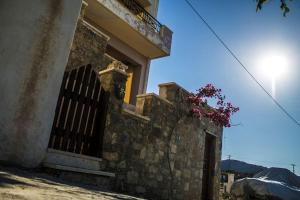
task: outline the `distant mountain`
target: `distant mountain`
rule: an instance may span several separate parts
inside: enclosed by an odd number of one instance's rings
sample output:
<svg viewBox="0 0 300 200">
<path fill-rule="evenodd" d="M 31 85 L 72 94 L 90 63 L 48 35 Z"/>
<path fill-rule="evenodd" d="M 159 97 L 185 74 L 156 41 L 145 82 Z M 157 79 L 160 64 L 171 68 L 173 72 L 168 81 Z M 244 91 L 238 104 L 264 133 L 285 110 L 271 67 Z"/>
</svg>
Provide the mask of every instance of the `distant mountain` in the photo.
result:
<svg viewBox="0 0 300 200">
<path fill-rule="evenodd" d="M 300 188 L 300 177 L 297 176 L 287 169 L 281 168 L 277 168 L 271 167 L 273 168 L 269 168 L 256 174 L 255 174 L 253 178 L 260 178 L 260 179 L 276 181 L 280 182 L 285 183 L 290 186 L 294 186 L 295 187 Z"/>
<path fill-rule="evenodd" d="M 256 197 L 260 197 L 256 199 L 268 199 L 291 200 L 300 200 L 300 178 L 287 169 L 281 168 L 274 168 L 272 167 L 260 172 L 255 174 L 253 178 L 245 178 L 238 180 L 234 182 L 231 188 L 231 194 L 237 199 L 248 199 L 249 196 Z"/>
<path fill-rule="evenodd" d="M 252 164 L 251 164 L 237 160 L 228 159 L 226 160 L 222 160 L 221 163 L 221 170 L 222 172 L 226 171 L 230 171 L 240 173 L 253 174 L 253 175 L 259 172 L 268 169 L 265 167 L 256 165 Z"/>
</svg>

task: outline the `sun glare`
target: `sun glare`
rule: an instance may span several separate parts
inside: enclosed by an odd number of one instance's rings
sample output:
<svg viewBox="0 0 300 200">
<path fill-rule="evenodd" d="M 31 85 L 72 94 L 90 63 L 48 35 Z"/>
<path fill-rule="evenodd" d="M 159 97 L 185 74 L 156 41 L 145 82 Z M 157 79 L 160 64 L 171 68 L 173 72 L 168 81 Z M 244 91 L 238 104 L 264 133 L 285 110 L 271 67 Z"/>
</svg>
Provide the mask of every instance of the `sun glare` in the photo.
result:
<svg viewBox="0 0 300 200">
<path fill-rule="evenodd" d="M 272 79 L 277 79 L 284 75 L 285 71 L 286 73 L 287 66 L 288 64 L 287 59 L 285 56 L 277 54 L 270 54 L 272 55 L 268 55 L 263 58 L 262 58 L 260 66 L 262 69 L 265 75 Z"/>
<path fill-rule="evenodd" d="M 262 56 L 259 60 L 259 67 L 264 76 L 268 77 L 269 81 L 270 80 L 272 91 L 272 95 L 275 99 L 276 88 L 276 84 L 278 81 L 280 79 L 286 74 L 288 65 L 288 61 L 287 57 L 283 54 L 278 53 L 274 52 L 271 52 Z"/>
</svg>

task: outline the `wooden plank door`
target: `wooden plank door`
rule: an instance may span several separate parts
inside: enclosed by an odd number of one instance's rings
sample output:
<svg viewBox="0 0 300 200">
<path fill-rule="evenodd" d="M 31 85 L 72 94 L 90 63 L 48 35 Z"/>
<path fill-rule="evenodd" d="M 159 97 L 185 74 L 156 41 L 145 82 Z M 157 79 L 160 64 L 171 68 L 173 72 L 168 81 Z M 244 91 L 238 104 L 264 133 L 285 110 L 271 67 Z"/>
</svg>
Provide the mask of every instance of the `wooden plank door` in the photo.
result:
<svg viewBox="0 0 300 200">
<path fill-rule="evenodd" d="M 49 143 L 49 148 L 97 157 L 101 157 L 102 151 L 102 141 L 106 118 L 108 94 L 102 89 L 100 81 L 98 80 L 96 72 L 92 68 L 90 64 L 70 71 L 66 71 L 64 75 L 61 88 L 55 113 L 55 115 Z"/>
</svg>

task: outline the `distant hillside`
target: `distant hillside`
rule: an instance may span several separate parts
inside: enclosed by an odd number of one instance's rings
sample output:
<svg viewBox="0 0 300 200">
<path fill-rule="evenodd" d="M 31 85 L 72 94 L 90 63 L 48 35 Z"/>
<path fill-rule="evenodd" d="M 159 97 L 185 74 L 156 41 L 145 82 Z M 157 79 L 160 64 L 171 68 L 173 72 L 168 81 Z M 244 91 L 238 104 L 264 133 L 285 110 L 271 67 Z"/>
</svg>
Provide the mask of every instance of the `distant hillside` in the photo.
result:
<svg viewBox="0 0 300 200">
<path fill-rule="evenodd" d="M 259 172 L 268 169 L 265 167 L 256 165 L 236 160 L 230 160 L 226 159 L 228 160 L 222 160 L 221 163 L 221 170 L 224 171 L 231 171 L 240 173 L 255 174 Z"/>
<path fill-rule="evenodd" d="M 287 169 L 281 168 L 276 168 L 272 167 L 260 172 L 255 175 L 254 174 L 254 178 L 260 178 L 266 180 L 278 181 L 279 182 L 285 183 L 288 185 L 300 188 L 300 177 L 297 176 Z"/>
<path fill-rule="evenodd" d="M 258 173 L 252 178 L 244 178 L 237 181 L 233 183 L 231 190 L 231 194 L 240 199 L 247 199 L 251 196 L 254 197 L 258 196 L 258 199 L 265 199 L 296 200 L 300 200 L 300 178 L 287 169 L 281 168 L 276 168 L 272 167 Z"/>
</svg>

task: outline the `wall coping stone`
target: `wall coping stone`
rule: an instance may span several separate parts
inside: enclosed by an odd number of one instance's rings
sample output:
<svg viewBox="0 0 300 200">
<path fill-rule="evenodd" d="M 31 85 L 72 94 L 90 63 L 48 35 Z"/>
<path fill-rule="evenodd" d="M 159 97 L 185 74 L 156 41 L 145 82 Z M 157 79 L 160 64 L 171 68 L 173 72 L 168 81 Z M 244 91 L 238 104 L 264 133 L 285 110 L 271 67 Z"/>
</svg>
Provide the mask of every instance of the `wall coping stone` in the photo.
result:
<svg viewBox="0 0 300 200">
<path fill-rule="evenodd" d="M 139 114 L 130 110 L 126 109 L 123 109 L 122 111 L 123 113 L 131 115 L 131 116 L 136 118 L 139 119 L 149 122 L 150 120 L 150 118 Z"/>
<path fill-rule="evenodd" d="M 107 69 L 100 71 L 99 70 L 99 75 L 101 75 L 112 72 L 117 72 L 126 76 L 128 76 L 127 73 L 122 70 L 115 68 L 109 68 L 111 69 Z"/>
<path fill-rule="evenodd" d="M 84 20 L 82 20 L 82 24 L 85 26 L 93 32 L 100 37 L 104 37 L 107 41 L 110 40 L 110 37 L 98 29 L 97 28 L 86 21 Z"/>
<path fill-rule="evenodd" d="M 125 109 L 135 112 L 136 110 L 136 105 L 128 104 L 124 102 L 123 101 L 123 106 L 122 104 L 123 109 Z"/>
<path fill-rule="evenodd" d="M 168 100 L 164 98 L 163 98 L 160 96 L 154 93 L 148 93 L 146 94 L 141 94 L 136 96 L 136 98 L 142 98 L 146 97 L 151 96 L 155 98 L 157 98 L 172 106 L 174 106 L 174 104 Z"/>
<path fill-rule="evenodd" d="M 162 83 L 158 85 L 159 87 L 166 86 L 172 86 L 173 85 L 181 89 L 185 92 L 189 94 L 192 93 L 188 91 L 184 88 L 175 82 L 168 82 L 166 83 Z"/>
</svg>

